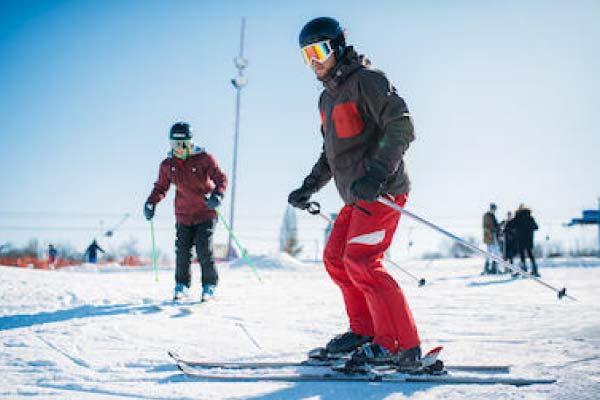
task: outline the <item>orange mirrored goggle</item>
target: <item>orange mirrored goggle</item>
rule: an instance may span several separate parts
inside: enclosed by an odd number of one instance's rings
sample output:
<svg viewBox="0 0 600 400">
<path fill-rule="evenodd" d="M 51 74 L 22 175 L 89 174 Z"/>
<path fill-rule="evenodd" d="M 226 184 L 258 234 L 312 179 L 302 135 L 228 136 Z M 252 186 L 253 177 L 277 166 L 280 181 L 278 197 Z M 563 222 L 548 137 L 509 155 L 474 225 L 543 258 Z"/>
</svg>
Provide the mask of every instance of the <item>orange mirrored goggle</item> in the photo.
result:
<svg viewBox="0 0 600 400">
<path fill-rule="evenodd" d="M 310 65 L 313 59 L 321 63 L 323 63 L 334 53 L 329 40 L 313 43 L 302 48 L 301 50 L 304 60 L 307 65 Z"/>
</svg>

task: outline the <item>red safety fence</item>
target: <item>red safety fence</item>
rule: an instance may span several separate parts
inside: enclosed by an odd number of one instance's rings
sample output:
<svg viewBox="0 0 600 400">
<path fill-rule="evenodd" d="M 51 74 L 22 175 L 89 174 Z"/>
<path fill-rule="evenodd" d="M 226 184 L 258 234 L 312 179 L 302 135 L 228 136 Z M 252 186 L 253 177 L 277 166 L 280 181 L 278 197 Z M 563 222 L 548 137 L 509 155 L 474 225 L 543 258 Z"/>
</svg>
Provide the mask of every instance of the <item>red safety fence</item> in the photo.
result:
<svg viewBox="0 0 600 400">
<path fill-rule="evenodd" d="M 134 267 L 143 266 L 141 265 L 145 265 L 148 263 L 144 263 L 140 256 L 125 256 L 120 264 L 123 266 Z"/>
<path fill-rule="evenodd" d="M 49 264 L 48 259 L 40 259 L 33 257 L 0 257 L 0 265 L 24 268 L 31 268 L 49 270 L 57 269 L 69 266 L 74 266 L 83 264 L 84 262 L 77 260 L 71 260 L 58 257 L 53 264 Z M 132 267 L 138 267 L 147 264 L 138 256 L 125 256 L 119 264 L 123 266 Z M 106 261 L 98 261 L 97 266 L 105 265 L 110 263 Z"/>
</svg>

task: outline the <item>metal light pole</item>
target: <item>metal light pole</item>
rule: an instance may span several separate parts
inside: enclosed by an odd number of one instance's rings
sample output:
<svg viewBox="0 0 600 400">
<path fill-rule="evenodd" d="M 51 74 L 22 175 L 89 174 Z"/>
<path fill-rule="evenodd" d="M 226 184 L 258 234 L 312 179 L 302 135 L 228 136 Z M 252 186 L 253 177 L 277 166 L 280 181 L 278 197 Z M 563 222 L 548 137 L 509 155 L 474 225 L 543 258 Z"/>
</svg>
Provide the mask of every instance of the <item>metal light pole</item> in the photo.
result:
<svg viewBox="0 0 600 400">
<path fill-rule="evenodd" d="M 231 186 L 231 202 L 229 220 L 229 228 L 234 231 L 235 201 L 236 183 L 237 161 L 238 142 L 239 138 L 240 112 L 241 91 L 247 83 L 247 78 L 242 75 L 249 62 L 243 57 L 245 26 L 245 18 L 242 19 L 240 38 L 240 47 L 239 54 L 234 60 L 234 64 L 238 71 L 238 76 L 230 81 L 236 90 L 236 106 L 235 129 L 233 163 Z M 230 258 L 235 255 L 232 245 L 232 239 L 230 234 L 228 242 L 227 255 Z"/>
</svg>

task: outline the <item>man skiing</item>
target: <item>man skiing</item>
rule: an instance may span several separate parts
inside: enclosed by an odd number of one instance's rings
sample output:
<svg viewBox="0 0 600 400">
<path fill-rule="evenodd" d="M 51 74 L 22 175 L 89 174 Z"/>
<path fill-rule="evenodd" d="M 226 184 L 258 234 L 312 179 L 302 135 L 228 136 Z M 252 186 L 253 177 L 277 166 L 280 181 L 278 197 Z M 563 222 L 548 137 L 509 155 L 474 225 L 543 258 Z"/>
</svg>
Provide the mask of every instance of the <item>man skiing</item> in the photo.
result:
<svg viewBox="0 0 600 400">
<path fill-rule="evenodd" d="M 171 184 L 176 186 L 175 204 L 176 226 L 176 264 L 174 300 L 179 300 L 185 297 L 191 284 L 191 276 L 190 269 L 192 253 L 192 246 L 195 246 L 202 273 L 202 287 L 201 300 L 208 300 L 213 296 L 218 280 L 218 275 L 213 258 L 212 239 L 217 219 L 216 208 L 221 204 L 226 188 L 227 179 L 212 155 L 192 143 L 192 131 L 188 123 L 178 122 L 173 125 L 169 134 L 171 149 L 169 155 L 160 165 L 158 179 L 144 206 L 144 216 L 149 220 L 153 218 L 156 206 L 165 196 Z"/>
<path fill-rule="evenodd" d="M 352 46 L 346 45 L 345 32 L 334 18 L 321 17 L 308 22 L 298 36 L 303 57 L 324 87 L 319 100 L 323 149 L 318 160 L 300 188 L 290 193 L 287 202 L 296 207 L 306 210 L 310 198 L 333 178 L 339 193 L 345 204 L 335 221 L 324 252 L 324 264 L 331 278 L 341 289 L 350 325 L 349 331 L 335 337 L 320 351 L 324 357 L 336 353 L 351 353 L 351 358 L 346 367 L 351 369 L 380 364 L 391 364 L 409 368 L 416 367 L 421 356 L 420 340 L 414 319 L 402 290 L 382 264 L 384 253 L 391 243 L 400 217 L 399 213 L 376 200 L 381 194 L 402 207 L 407 200 L 410 184 L 404 167 L 403 155 L 414 138 L 412 121 L 407 106 L 383 73 L 371 68 L 366 58 L 358 55 Z"/>
<path fill-rule="evenodd" d="M 97 252 L 99 251 L 103 253 L 105 253 L 105 252 L 98 244 L 95 238 L 90 245 L 87 248 L 84 254 L 88 256 L 88 262 L 92 264 L 93 264 L 97 263 Z"/>
</svg>

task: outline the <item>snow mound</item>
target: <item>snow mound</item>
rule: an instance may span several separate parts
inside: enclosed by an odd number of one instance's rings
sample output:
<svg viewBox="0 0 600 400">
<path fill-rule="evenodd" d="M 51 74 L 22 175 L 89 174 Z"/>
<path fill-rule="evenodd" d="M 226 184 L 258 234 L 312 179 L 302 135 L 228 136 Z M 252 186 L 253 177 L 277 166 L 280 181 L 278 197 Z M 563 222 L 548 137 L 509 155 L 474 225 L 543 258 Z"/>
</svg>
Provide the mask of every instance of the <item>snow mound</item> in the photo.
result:
<svg viewBox="0 0 600 400">
<path fill-rule="evenodd" d="M 248 257 L 253 266 L 258 269 L 277 270 L 289 270 L 301 268 L 306 268 L 308 265 L 285 253 L 275 253 L 277 254 L 261 255 L 252 255 Z M 242 257 L 237 259 L 229 264 L 230 268 L 248 268 L 248 264 L 245 258 Z"/>
<path fill-rule="evenodd" d="M 99 264 L 84 263 L 80 265 L 66 267 L 58 269 L 58 271 L 65 272 L 108 272 L 123 271 L 123 267 L 120 264 L 116 263 L 103 264 L 99 265 Z"/>
</svg>

